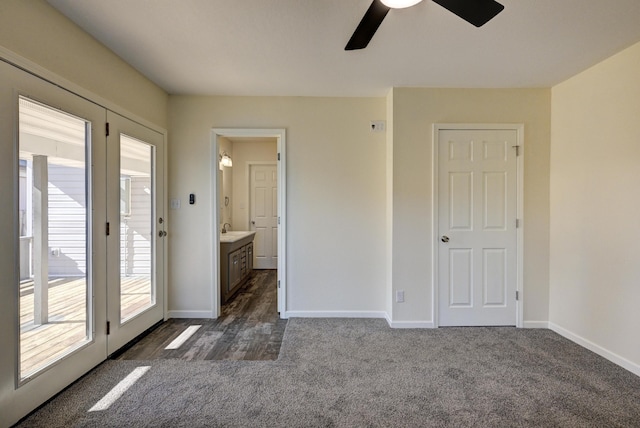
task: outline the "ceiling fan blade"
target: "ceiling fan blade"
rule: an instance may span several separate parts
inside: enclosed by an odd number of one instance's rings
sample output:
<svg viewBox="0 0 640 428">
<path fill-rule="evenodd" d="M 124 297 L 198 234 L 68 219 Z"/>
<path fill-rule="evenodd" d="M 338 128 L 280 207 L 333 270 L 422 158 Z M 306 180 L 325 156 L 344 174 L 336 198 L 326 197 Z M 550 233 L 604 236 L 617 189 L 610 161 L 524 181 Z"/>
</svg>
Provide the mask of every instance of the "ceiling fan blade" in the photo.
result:
<svg viewBox="0 0 640 428">
<path fill-rule="evenodd" d="M 345 50 L 353 50 L 362 49 L 366 47 L 382 22 L 386 16 L 390 9 L 378 0 L 374 0 L 368 9 L 345 47 Z"/>
<path fill-rule="evenodd" d="M 504 9 L 504 6 L 494 0 L 432 0 L 436 3 L 447 9 L 461 18 L 479 28 L 493 18 Z"/>
</svg>

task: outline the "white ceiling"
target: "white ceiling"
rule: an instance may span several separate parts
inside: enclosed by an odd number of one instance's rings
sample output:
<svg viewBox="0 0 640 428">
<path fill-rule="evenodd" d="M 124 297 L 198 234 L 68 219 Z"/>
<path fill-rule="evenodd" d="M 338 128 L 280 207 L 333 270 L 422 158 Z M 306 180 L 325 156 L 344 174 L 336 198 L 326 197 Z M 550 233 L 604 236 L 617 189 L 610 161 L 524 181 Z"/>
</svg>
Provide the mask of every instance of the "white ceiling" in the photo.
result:
<svg viewBox="0 0 640 428">
<path fill-rule="evenodd" d="M 344 47 L 372 0 L 47 0 L 51 4 L 129 63 L 171 94 L 321 96 L 385 96 L 391 87 L 413 86 L 430 87 L 550 87 L 640 40 L 640 0 L 498 0 L 506 6 L 504 11 L 483 27 L 476 28 L 429 0 L 407 9 L 391 10 L 366 50 L 345 52 Z"/>
</svg>

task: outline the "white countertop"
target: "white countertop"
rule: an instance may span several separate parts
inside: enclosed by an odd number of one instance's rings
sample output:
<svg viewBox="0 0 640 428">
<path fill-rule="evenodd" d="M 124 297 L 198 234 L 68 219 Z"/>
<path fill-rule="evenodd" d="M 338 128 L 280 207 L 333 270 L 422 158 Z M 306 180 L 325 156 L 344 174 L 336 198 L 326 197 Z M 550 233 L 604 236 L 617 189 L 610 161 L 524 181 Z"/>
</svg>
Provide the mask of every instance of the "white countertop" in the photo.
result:
<svg viewBox="0 0 640 428">
<path fill-rule="evenodd" d="M 220 243 L 232 243 L 240 240 L 247 237 L 255 235 L 256 231 L 228 231 L 228 232 L 220 234 Z"/>
</svg>

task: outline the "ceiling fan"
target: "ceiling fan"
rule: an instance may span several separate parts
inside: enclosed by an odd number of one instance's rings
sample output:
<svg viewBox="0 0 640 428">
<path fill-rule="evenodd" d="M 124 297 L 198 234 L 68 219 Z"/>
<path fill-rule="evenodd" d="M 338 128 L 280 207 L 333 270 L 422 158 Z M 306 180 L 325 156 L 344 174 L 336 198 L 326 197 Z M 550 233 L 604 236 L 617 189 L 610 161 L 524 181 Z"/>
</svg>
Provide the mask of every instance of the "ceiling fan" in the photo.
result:
<svg viewBox="0 0 640 428">
<path fill-rule="evenodd" d="M 356 50 L 365 48 L 368 44 L 391 8 L 404 8 L 412 6 L 423 0 L 374 0 L 366 12 L 346 46 L 344 50 Z M 435 2 L 475 26 L 480 27 L 490 20 L 503 10 L 504 6 L 494 0 L 432 0 Z"/>
</svg>

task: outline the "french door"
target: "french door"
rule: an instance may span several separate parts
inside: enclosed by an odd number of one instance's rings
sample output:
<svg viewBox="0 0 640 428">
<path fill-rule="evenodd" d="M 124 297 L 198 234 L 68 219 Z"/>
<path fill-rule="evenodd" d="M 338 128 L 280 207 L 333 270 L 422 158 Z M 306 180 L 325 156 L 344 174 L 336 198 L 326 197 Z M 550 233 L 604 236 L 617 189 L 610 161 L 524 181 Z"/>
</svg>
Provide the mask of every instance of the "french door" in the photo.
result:
<svg viewBox="0 0 640 428">
<path fill-rule="evenodd" d="M 164 314 L 164 301 L 163 272 L 165 224 L 163 206 L 163 163 L 163 135 L 115 113 L 107 111 L 108 130 L 107 143 L 107 174 L 109 178 L 107 185 L 107 222 L 109 226 L 108 247 L 107 285 L 108 293 L 107 302 L 108 354 L 112 353 L 163 318 Z"/>
<path fill-rule="evenodd" d="M 0 240 L 2 279 L 0 290 L 0 321 L 5 327 L 0 338 L 0 425 L 10 424 L 38 406 L 105 359 L 117 349 L 164 317 L 163 248 L 163 135 L 113 113 L 98 105 L 4 62 L 0 61 L 0 173 L 2 180 L 0 191 L 0 221 L 5 239 Z"/>
</svg>

